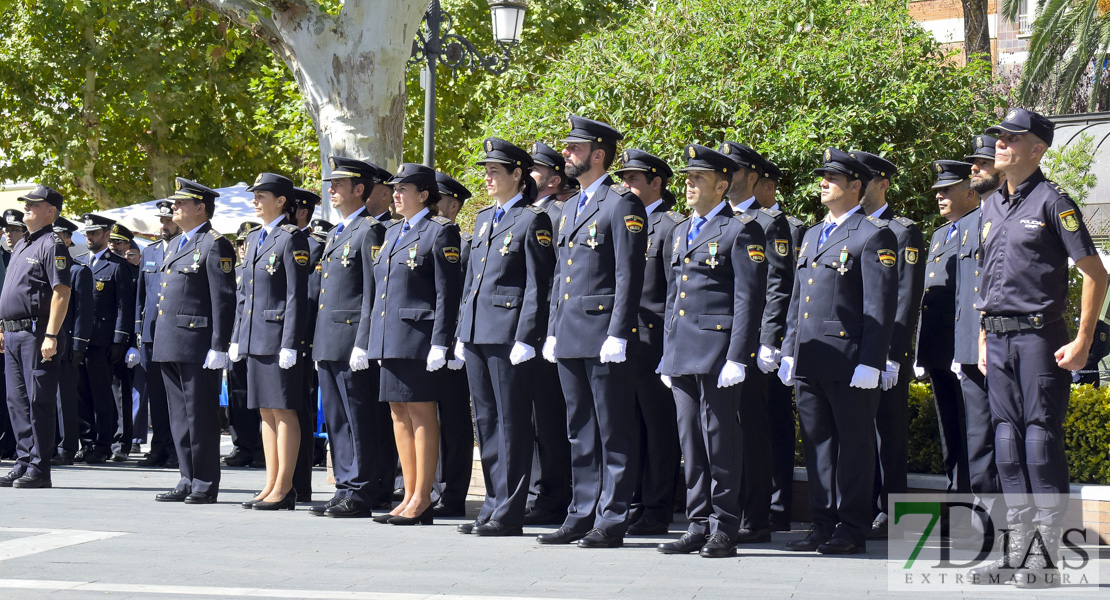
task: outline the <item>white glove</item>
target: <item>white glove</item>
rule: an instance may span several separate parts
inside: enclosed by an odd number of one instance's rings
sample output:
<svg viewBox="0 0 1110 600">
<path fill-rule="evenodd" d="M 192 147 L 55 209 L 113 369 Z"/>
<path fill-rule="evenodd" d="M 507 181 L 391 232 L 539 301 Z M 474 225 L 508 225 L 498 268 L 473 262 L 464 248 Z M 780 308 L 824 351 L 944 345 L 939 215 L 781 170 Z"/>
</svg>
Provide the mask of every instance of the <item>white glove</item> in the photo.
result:
<svg viewBox="0 0 1110 600">
<path fill-rule="evenodd" d="M 349 365 L 352 371 L 360 371 L 369 368 L 369 359 L 366 351 L 358 347 L 354 347 L 349 358 Z"/>
<path fill-rule="evenodd" d="M 461 363 L 465 362 L 464 349 L 464 343 L 460 340 L 457 339 L 453 351 L 454 359 Z"/>
<path fill-rule="evenodd" d="M 510 361 L 512 365 L 518 365 L 535 357 L 535 349 L 531 346 L 518 341 L 516 341 L 510 353 Z"/>
<path fill-rule="evenodd" d="M 794 358 L 790 356 L 782 356 L 779 369 L 777 374 L 781 382 L 785 385 L 790 386 L 794 385 L 795 381 L 794 372 L 795 374 L 794 363 Z"/>
<path fill-rule="evenodd" d="M 743 364 L 732 361 L 726 361 L 719 375 L 717 386 L 719 388 L 730 387 L 744 381 L 746 377 L 746 370 Z"/>
<path fill-rule="evenodd" d="M 861 389 L 875 389 L 879 384 L 881 372 L 876 368 L 860 364 L 855 369 L 849 386 Z"/>
<path fill-rule="evenodd" d="M 228 355 L 230 362 L 236 362 L 240 361 L 243 357 L 239 350 L 239 343 L 232 343 L 229 348 Z"/>
<path fill-rule="evenodd" d="M 227 353 L 214 350 L 209 350 L 202 366 L 207 369 L 219 370 L 227 367 L 229 363 Z"/>
<path fill-rule="evenodd" d="M 290 349 L 282 348 L 279 353 L 279 367 L 282 369 L 288 369 L 294 366 L 297 361 L 297 351 Z"/>
<path fill-rule="evenodd" d="M 672 388 L 672 381 L 670 376 L 660 374 L 660 378 L 661 380 L 668 389 Z"/>
<path fill-rule="evenodd" d="M 950 369 L 957 377 L 958 381 L 962 381 L 965 376 L 962 370 L 962 364 L 954 360 L 951 364 Z"/>
<path fill-rule="evenodd" d="M 757 365 L 762 372 L 768 374 L 774 372 L 778 367 L 779 355 L 779 351 L 766 345 L 761 345 L 758 352 L 757 359 Z"/>
<path fill-rule="evenodd" d="M 927 372 L 915 362 L 913 368 L 915 379 L 921 380 L 925 378 Z"/>
<path fill-rule="evenodd" d="M 443 367 L 446 363 L 446 347 L 432 345 L 427 357 L 426 366 L 427 371 L 433 372 Z"/>
<path fill-rule="evenodd" d="M 545 341 L 542 351 L 543 358 L 549 362 L 556 363 L 555 351 L 556 343 L 556 338 L 553 336 L 548 336 Z"/>
<path fill-rule="evenodd" d="M 889 390 L 896 386 L 898 379 L 900 366 L 898 363 L 888 360 L 886 363 L 886 367 L 881 374 L 881 386 L 883 391 Z"/>
<path fill-rule="evenodd" d="M 627 344 L 626 340 L 610 336 L 603 342 L 600 352 L 600 361 L 603 363 L 620 363 L 626 361 L 626 350 Z"/>
<path fill-rule="evenodd" d="M 140 363 L 140 355 L 137 349 L 133 348 L 129 348 L 125 356 L 125 364 L 128 369 L 133 368 Z"/>
</svg>

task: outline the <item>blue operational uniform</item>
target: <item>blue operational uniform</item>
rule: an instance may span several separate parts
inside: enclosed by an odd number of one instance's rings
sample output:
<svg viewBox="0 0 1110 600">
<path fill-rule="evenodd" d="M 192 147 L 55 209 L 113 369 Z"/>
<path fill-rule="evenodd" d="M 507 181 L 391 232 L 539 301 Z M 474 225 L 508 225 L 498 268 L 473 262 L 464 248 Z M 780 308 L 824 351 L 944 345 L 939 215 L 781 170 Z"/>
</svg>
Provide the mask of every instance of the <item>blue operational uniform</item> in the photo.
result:
<svg viewBox="0 0 1110 600">
<path fill-rule="evenodd" d="M 234 251 L 229 241 L 206 222 L 191 231 L 185 231 L 175 239 L 164 259 L 157 317 L 152 324 L 154 331 L 152 360 L 158 363 L 166 390 L 170 426 L 177 454 L 181 477 L 169 499 L 199 503 L 214 502 L 219 492 L 220 475 L 219 420 L 218 413 L 222 364 L 203 366 L 215 354 L 227 355 L 235 311 Z M 176 201 L 205 200 L 214 203 L 215 191 L 178 177 L 179 190 L 169 199 Z"/>
<path fill-rule="evenodd" d="M 58 428 L 57 449 L 52 465 L 71 464 L 80 447 L 79 436 L 79 399 L 78 385 L 80 378 L 79 366 L 83 361 L 91 332 L 93 313 L 91 309 L 93 288 L 92 275 L 88 267 L 76 261 L 70 263 L 71 294 L 63 328 L 69 343 L 59 349 L 60 370 L 58 402 Z M 54 223 L 54 233 L 74 232 L 78 226 L 60 216 Z"/>
<path fill-rule="evenodd" d="M 55 436 L 57 424 L 57 398 L 61 359 L 57 356 L 45 361 L 40 352 L 46 336 L 54 288 L 68 288 L 70 284 L 70 256 L 63 241 L 49 224 L 31 233 L 27 233 L 14 245 L 0 296 L 0 326 L 3 330 L 7 409 L 16 443 L 16 461 L 9 474 L 0 479 L 0 487 L 51 487 L 51 458 L 55 450 Z M 47 202 L 61 210 L 63 200 L 58 192 L 41 185 L 20 200 L 27 202 Z M 56 342 L 61 350 L 68 342 L 59 322 Z"/>
</svg>

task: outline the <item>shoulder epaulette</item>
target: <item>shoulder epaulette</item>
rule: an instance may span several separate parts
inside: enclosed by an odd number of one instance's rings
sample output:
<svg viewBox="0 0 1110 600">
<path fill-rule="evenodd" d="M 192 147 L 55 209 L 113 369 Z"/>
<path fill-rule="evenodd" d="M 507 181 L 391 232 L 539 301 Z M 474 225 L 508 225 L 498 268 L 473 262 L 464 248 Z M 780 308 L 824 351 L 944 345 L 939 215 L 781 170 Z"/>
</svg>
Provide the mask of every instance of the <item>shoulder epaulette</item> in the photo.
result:
<svg viewBox="0 0 1110 600">
<path fill-rule="evenodd" d="M 561 208 L 565 203 L 565 201 L 561 200 L 556 200 L 554 203 L 554 205 Z"/>
<path fill-rule="evenodd" d="M 282 230 L 286 231 L 287 233 L 294 234 L 299 231 L 298 227 L 292 224 L 284 224 L 280 226 Z"/>
<path fill-rule="evenodd" d="M 390 226 L 398 224 L 404 221 L 403 220 L 402 218 L 397 218 L 390 220 L 388 223 Z"/>
<path fill-rule="evenodd" d="M 665 214 L 673 221 L 677 224 L 677 223 L 681 223 L 689 217 L 681 213 L 673 211 L 667 211 Z"/>
<path fill-rule="evenodd" d="M 494 203 L 480 209 L 476 214 L 480 214 L 487 211 L 494 209 L 497 205 Z"/>
<path fill-rule="evenodd" d="M 461 235 L 461 239 L 468 242 L 472 240 L 472 233 L 462 232 Z"/>
<path fill-rule="evenodd" d="M 218 239 L 223 236 L 218 232 L 214 229 L 209 229 L 208 232 L 213 238 L 214 239 Z"/>
<path fill-rule="evenodd" d="M 431 218 L 431 222 L 432 221 L 440 225 L 444 226 L 452 224 L 450 220 L 445 217 L 437 215 Z"/>
<path fill-rule="evenodd" d="M 740 213 L 738 214 L 734 214 L 734 217 L 741 221 L 742 223 L 747 224 L 753 220 L 752 216 L 746 213 Z"/>
<path fill-rule="evenodd" d="M 55 244 L 61 243 L 64 244 L 64 242 L 60 236 L 60 235 L 52 231 L 51 235 L 53 236 L 52 239 Z"/>
<path fill-rule="evenodd" d="M 372 216 L 367 216 L 363 218 L 365 219 L 365 221 L 371 226 L 377 225 L 381 222 L 376 218 Z"/>
<path fill-rule="evenodd" d="M 911 219 L 903 216 L 896 216 L 893 220 L 903 226 L 908 227 L 915 226 L 916 222 Z"/>
<path fill-rule="evenodd" d="M 631 189 L 626 186 L 619 184 L 614 184 L 610 186 L 611 190 L 623 196 L 632 193 Z"/>
<path fill-rule="evenodd" d="M 543 214 L 545 211 L 541 208 L 534 205 L 530 205 L 525 207 L 527 211 L 528 210 L 536 214 Z"/>
<path fill-rule="evenodd" d="M 805 225 L 805 223 L 799 219 L 793 216 L 787 216 L 788 222 L 796 227 L 801 227 Z"/>
<path fill-rule="evenodd" d="M 761 207 L 760 212 L 767 214 L 772 217 L 777 217 L 782 214 L 782 211 L 772 208 L 765 208 Z"/>
<path fill-rule="evenodd" d="M 877 218 L 873 216 L 868 216 L 866 220 L 871 223 L 877 227 L 883 228 L 888 226 L 888 221 L 886 220 Z"/>
</svg>

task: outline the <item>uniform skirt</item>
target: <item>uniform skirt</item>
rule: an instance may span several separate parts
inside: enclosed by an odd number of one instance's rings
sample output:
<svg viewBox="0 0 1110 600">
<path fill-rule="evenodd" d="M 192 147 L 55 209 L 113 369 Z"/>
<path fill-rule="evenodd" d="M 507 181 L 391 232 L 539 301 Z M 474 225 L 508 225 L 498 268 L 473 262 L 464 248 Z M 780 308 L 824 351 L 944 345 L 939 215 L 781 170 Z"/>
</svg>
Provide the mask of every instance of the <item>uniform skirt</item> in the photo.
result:
<svg viewBox="0 0 1110 600">
<path fill-rule="evenodd" d="M 305 369 L 299 364 L 287 369 L 280 369 L 277 355 L 247 355 L 245 359 L 247 375 L 247 403 L 249 409 L 269 409 L 300 410 L 306 401 L 303 383 Z M 298 360 L 307 360 L 304 356 Z"/>
<path fill-rule="evenodd" d="M 426 360 L 412 359 L 382 359 L 379 392 L 379 402 L 436 402 L 443 391 L 443 375 L 444 367 L 434 372 L 428 372 Z"/>
</svg>

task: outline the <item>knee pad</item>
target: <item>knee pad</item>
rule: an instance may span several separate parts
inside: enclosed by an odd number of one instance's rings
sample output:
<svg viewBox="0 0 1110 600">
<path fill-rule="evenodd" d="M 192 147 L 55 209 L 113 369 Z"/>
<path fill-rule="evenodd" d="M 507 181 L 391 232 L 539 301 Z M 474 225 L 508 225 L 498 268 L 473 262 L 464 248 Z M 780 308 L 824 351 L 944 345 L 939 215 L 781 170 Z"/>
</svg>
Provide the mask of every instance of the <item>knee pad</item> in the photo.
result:
<svg viewBox="0 0 1110 600">
<path fill-rule="evenodd" d="M 1019 465 L 1023 462 L 1022 457 L 1022 447 L 1021 440 L 1011 423 L 1007 422 L 999 422 L 995 428 L 995 462 L 999 465 Z"/>
<path fill-rule="evenodd" d="M 1045 465 L 1059 459 L 1062 446 L 1060 438 L 1042 424 L 1038 423 L 1027 424 L 1025 444 L 1026 460 L 1029 465 Z"/>
</svg>

